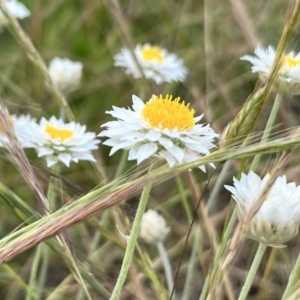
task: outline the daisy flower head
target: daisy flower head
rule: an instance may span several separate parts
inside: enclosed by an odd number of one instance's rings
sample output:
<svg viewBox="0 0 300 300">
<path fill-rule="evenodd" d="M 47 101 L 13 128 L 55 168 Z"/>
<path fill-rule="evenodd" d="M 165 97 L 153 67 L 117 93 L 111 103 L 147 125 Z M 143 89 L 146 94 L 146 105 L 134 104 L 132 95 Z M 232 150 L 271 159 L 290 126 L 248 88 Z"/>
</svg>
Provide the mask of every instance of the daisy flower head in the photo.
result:
<svg viewBox="0 0 300 300">
<path fill-rule="evenodd" d="M 178 81 L 183 82 L 185 78 L 187 73 L 187 69 L 183 65 L 183 61 L 174 54 L 169 53 L 168 51 L 162 48 L 147 44 L 143 45 L 137 45 L 134 50 L 135 60 L 130 50 L 126 48 L 121 49 L 120 53 L 114 56 L 115 62 L 115 66 L 125 67 L 127 74 L 131 74 L 135 78 L 142 78 L 141 69 L 145 77 L 145 78 L 154 80 L 158 84 L 165 82 Z M 140 67 L 139 69 L 136 63 L 136 59 Z"/>
<path fill-rule="evenodd" d="M 66 58 L 63 59 L 58 57 L 52 59 L 49 65 L 49 73 L 50 77 L 53 82 L 61 91 L 66 93 L 70 92 L 74 90 L 79 86 L 82 74 L 82 70 L 83 66 L 81 62 L 74 62 Z"/>
<path fill-rule="evenodd" d="M 275 83 L 275 88 L 276 92 L 284 94 L 296 95 L 300 94 L 300 53 L 295 54 L 293 51 L 286 55 L 283 59 L 281 67 L 279 71 L 278 78 Z M 265 81 L 269 76 L 271 72 L 273 64 L 276 54 L 276 50 L 271 46 L 265 49 L 258 45 L 254 52 L 257 55 L 255 56 L 246 55 L 241 57 L 241 60 L 249 61 L 252 65 L 252 73 L 258 72 L 260 77 L 262 81 Z"/>
<path fill-rule="evenodd" d="M 96 139 L 95 133 L 90 132 L 86 132 L 86 127 L 74 122 L 66 123 L 62 120 L 53 116 L 48 120 L 42 118 L 32 131 L 29 137 L 30 146 L 36 149 L 38 153 L 38 157 L 46 157 L 47 167 L 51 167 L 60 161 L 68 167 L 69 167 L 71 161 L 76 162 L 76 163 L 80 160 L 95 161 L 91 151 L 97 149 L 100 141 Z"/>
<path fill-rule="evenodd" d="M 148 243 L 156 244 L 163 241 L 168 233 L 169 233 L 170 229 L 167 225 L 166 222 L 163 217 L 158 214 L 155 210 L 150 209 L 146 212 L 145 212 L 142 218 L 140 230 L 139 234 L 142 239 Z"/>
<path fill-rule="evenodd" d="M 145 103 L 139 98 L 133 95 L 133 110 L 124 108 L 113 107 L 113 110 L 106 112 L 118 119 L 101 125 L 107 128 L 98 135 L 108 137 L 104 144 L 112 147 L 110 155 L 114 154 L 119 149 L 129 150 L 128 160 L 137 160 L 138 164 L 147 159 L 153 156 L 165 159 L 171 167 L 177 164 L 182 164 L 194 161 L 204 155 L 209 154 L 210 150 L 215 147 L 212 141 L 218 136 L 209 125 L 196 124 L 202 119 L 203 115 L 194 118 L 195 111 L 188 106 L 184 101 L 180 103 L 180 98 L 173 99 L 168 94 L 165 98 L 153 95 L 151 99 Z M 204 172 L 205 166 L 199 166 Z"/>
<path fill-rule="evenodd" d="M 3 3 L 5 8 L 10 15 L 20 19 L 22 19 L 29 16 L 30 14 L 30 12 L 23 3 L 21 3 L 16 0 L 4 0 L 4 2 Z M 0 11 L 0 28 L 8 23 L 7 22 L 7 21 L 1 10 Z"/>
<path fill-rule="evenodd" d="M 296 186 L 295 182 L 287 183 L 286 177 L 282 176 L 277 178 L 272 186 L 265 196 L 264 201 L 256 214 L 246 226 L 245 231 L 248 237 L 270 246 L 279 248 L 284 246 L 283 244 L 290 240 L 298 233 L 298 229 L 300 222 L 300 186 Z M 225 185 L 225 188 L 230 191 L 237 205 L 237 213 L 239 221 L 244 221 L 247 217 L 254 204 L 262 195 L 271 176 L 268 174 L 262 179 L 256 174 L 251 172 L 247 175 L 243 173 L 240 180 L 233 178 L 234 186 Z"/>
</svg>

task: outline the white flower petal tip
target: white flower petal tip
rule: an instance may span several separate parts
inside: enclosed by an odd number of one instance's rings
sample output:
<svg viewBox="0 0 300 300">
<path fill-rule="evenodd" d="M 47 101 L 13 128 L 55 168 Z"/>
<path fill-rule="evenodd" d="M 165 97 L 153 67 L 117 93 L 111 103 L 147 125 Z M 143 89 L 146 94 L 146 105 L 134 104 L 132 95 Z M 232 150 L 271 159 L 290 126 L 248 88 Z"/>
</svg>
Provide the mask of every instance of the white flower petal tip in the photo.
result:
<svg viewBox="0 0 300 300">
<path fill-rule="evenodd" d="M 82 74 L 82 70 L 83 66 L 81 62 L 74 62 L 66 58 L 62 59 L 55 56 L 50 63 L 48 68 L 50 77 L 54 84 L 63 92 L 68 93 L 74 90 L 79 86 Z"/>
<path fill-rule="evenodd" d="M 263 202 L 259 210 L 244 229 L 247 236 L 252 239 L 270 246 L 279 248 L 284 247 L 284 244 L 295 236 L 298 232 L 298 228 L 300 224 L 300 186 L 296 186 L 295 182 L 287 183 L 285 175 L 277 178 L 273 185 L 267 193 Z M 253 207 L 254 203 L 259 200 L 267 186 L 270 176 L 266 175 L 262 180 L 256 173 L 251 172 L 247 175 L 243 173 L 240 180 L 233 178 L 234 186 L 230 186 L 226 185 L 225 188 L 230 191 L 234 200 L 236 201 L 238 218 L 240 221 L 244 221 Z"/>
<path fill-rule="evenodd" d="M 180 98 L 173 99 L 168 95 L 165 97 L 153 95 L 151 99 L 145 103 L 141 101 L 138 97 L 133 96 L 133 110 L 123 108 L 113 107 L 113 111 L 107 112 L 118 120 L 105 123 L 101 127 L 107 128 L 98 135 L 110 138 L 103 143 L 112 147 L 111 151 L 111 155 L 120 149 L 129 150 L 129 160 L 137 160 L 138 164 L 151 157 L 157 157 L 166 160 L 170 167 L 180 164 L 190 163 L 210 153 L 211 149 L 215 148 L 214 141 L 218 136 L 208 124 L 197 124 L 199 117 L 194 117 L 195 111 L 188 106 L 184 101 L 180 102 Z M 199 167 L 205 171 L 204 166 Z"/>
<path fill-rule="evenodd" d="M 154 80 L 158 84 L 165 82 L 178 81 L 183 82 L 185 78 L 187 73 L 187 69 L 183 65 L 182 60 L 178 58 L 175 54 L 171 54 L 166 50 L 156 46 L 152 46 L 148 44 L 142 45 L 137 45 L 134 50 L 135 60 L 130 50 L 126 48 L 121 49 L 120 53 L 114 56 L 115 62 L 115 66 L 119 66 L 125 68 L 127 74 L 131 74 L 135 78 L 142 78 L 141 70 L 146 78 Z M 140 67 L 140 69 L 136 63 L 136 59 Z"/>
<path fill-rule="evenodd" d="M 23 148 L 30 148 L 31 144 L 28 138 L 28 133 L 32 132 L 33 129 L 36 125 L 35 119 L 32 118 L 28 115 L 19 115 L 21 116 L 14 115 L 10 115 L 7 111 L 8 120 L 9 118 L 10 122 L 20 146 Z M 4 147 L 6 148 L 9 141 L 7 137 L 4 133 L 4 132 L 0 131 L 0 147 Z"/>
<path fill-rule="evenodd" d="M 167 226 L 166 222 L 163 217 L 158 214 L 155 210 L 149 209 L 148 211 L 143 214 L 139 235 L 142 239 L 148 243 L 156 244 L 163 241 L 171 229 Z"/>
<path fill-rule="evenodd" d="M 282 94 L 292 95 L 296 95 L 300 94 L 300 53 L 295 54 L 293 51 L 287 54 L 286 54 L 283 60 L 282 65 L 279 71 L 279 75 L 277 80 L 275 81 L 274 88 L 275 91 Z M 271 46 L 265 49 L 258 45 L 254 52 L 257 56 L 253 56 L 247 55 L 243 56 L 239 59 L 249 61 L 252 65 L 252 72 L 258 72 L 260 77 L 262 81 L 266 81 L 269 76 L 271 72 L 276 54 L 276 50 Z"/>
<path fill-rule="evenodd" d="M 14 17 L 21 19 L 28 17 L 30 14 L 30 12 L 23 3 L 19 2 L 16 0 L 4 0 L 3 2 L 4 6 L 9 14 Z M 8 23 L 7 22 L 7 21 L 1 10 L 0 11 L 0 28 Z"/>
<path fill-rule="evenodd" d="M 73 162 L 77 163 L 79 160 L 96 161 L 90 151 L 97 149 L 100 141 L 96 139 L 96 134 L 91 132 L 86 132 L 86 127 L 74 122 L 66 123 L 62 120 L 53 116 L 48 120 L 42 118 L 39 124 L 35 123 L 35 125 L 31 127 L 31 130 L 26 132 L 27 136 L 26 135 L 28 146 L 37 149 L 38 155 L 46 158 L 47 166 L 50 167 L 59 162 L 60 162 L 69 167 L 70 163 Z"/>
</svg>

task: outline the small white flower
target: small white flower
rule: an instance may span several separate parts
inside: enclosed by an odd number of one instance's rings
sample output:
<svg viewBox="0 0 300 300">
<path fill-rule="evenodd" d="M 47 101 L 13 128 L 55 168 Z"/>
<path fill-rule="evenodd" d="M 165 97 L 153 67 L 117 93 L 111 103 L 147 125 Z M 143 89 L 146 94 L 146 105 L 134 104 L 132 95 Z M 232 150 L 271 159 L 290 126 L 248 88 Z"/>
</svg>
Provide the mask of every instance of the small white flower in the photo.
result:
<svg viewBox="0 0 300 300">
<path fill-rule="evenodd" d="M 275 90 L 280 93 L 287 94 L 295 95 L 300 94 L 300 53 L 295 54 L 293 51 L 284 56 L 283 60 L 282 65 L 279 71 L 279 76 L 275 83 Z M 256 57 L 251 56 L 247 55 L 241 57 L 242 60 L 246 60 L 252 63 L 252 73 L 259 72 L 260 78 L 264 81 L 268 78 L 271 72 L 275 56 L 276 56 L 276 51 L 271 45 L 266 49 L 264 49 L 258 45 L 255 50 Z"/>
<path fill-rule="evenodd" d="M 70 92 L 74 90 L 79 86 L 82 74 L 82 70 L 83 66 L 81 62 L 74 62 L 66 58 L 63 59 L 56 57 L 49 63 L 49 71 L 50 77 L 53 82 L 61 91 L 66 93 Z"/>
<path fill-rule="evenodd" d="M 4 6 L 9 14 L 17 18 L 22 19 L 29 16 L 30 14 L 30 12 L 23 3 L 21 3 L 16 0 L 4 0 Z M 0 11 L 0 27 L 4 25 L 6 25 L 7 21 L 1 10 Z"/>
<path fill-rule="evenodd" d="M 248 237 L 273 247 L 284 247 L 283 244 L 291 239 L 298 233 L 298 229 L 300 222 L 300 186 L 296 186 L 295 182 L 287 183 L 285 175 L 277 178 L 270 190 L 266 193 L 266 198 L 256 214 L 249 223 L 245 230 Z M 262 179 L 256 174 L 251 171 L 248 175 L 242 174 L 241 180 L 233 179 L 235 187 L 225 185 L 225 188 L 231 192 L 233 198 L 237 204 L 237 213 L 240 221 L 244 221 L 247 217 L 254 203 L 262 196 L 264 189 L 269 181 L 270 175 L 268 174 Z"/>
<path fill-rule="evenodd" d="M 114 107 L 112 111 L 106 112 L 119 120 L 108 122 L 101 126 L 108 127 L 98 135 L 109 137 L 103 144 L 113 147 L 111 148 L 110 155 L 114 154 L 117 150 L 122 149 L 129 150 L 129 160 L 137 160 L 138 164 L 152 156 L 159 157 L 166 160 L 171 167 L 177 164 L 182 164 L 194 161 L 207 154 L 214 146 L 213 141 L 218 135 L 213 131 L 209 125 L 197 124 L 203 116 L 194 117 L 195 110 L 189 108 L 184 102 L 180 103 L 180 97 L 173 100 L 171 95 L 164 98 L 153 95 L 151 99 L 146 103 L 136 96 L 133 95 L 133 110 L 129 109 Z M 199 166 L 204 172 L 206 167 Z"/>
<path fill-rule="evenodd" d="M 97 149 L 100 141 L 94 138 L 96 137 L 95 133 L 90 132 L 86 132 L 86 127 L 74 122 L 66 123 L 62 120 L 52 116 L 48 121 L 43 117 L 28 136 L 28 142 L 30 146 L 36 149 L 38 153 L 38 157 L 45 157 L 47 162 L 47 166 L 50 167 L 60 161 L 69 167 L 71 161 L 76 162 L 76 163 L 80 160 L 96 161 L 90 151 Z"/>
<path fill-rule="evenodd" d="M 167 225 L 163 217 L 158 214 L 155 210 L 150 209 L 143 215 L 139 234 L 142 239 L 149 243 L 157 244 L 158 243 L 163 241 L 170 230 L 170 229 Z"/>
<path fill-rule="evenodd" d="M 153 79 L 157 84 L 161 84 L 163 82 L 180 81 L 184 81 L 187 73 L 187 69 L 183 65 L 182 60 L 178 58 L 175 54 L 171 54 L 166 50 L 156 46 L 151 46 L 148 44 L 142 45 L 144 46 L 138 45 L 134 48 L 134 53 L 141 69 L 143 72 L 145 77 L 149 79 Z M 133 75 L 134 78 L 141 78 L 142 75 L 130 50 L 124 47 L 119 54 L 115 55 L 115 66 L 120 66 L 126 68 L 126 73 Z"/>
</svg>

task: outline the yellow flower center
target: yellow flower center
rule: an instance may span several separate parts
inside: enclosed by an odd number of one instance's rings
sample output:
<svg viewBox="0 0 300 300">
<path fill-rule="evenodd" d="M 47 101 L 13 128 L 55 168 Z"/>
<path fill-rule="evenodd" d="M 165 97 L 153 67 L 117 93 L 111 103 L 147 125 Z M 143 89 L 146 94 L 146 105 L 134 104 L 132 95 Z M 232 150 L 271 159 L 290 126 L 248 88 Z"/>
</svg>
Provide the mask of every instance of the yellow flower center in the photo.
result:
<svg viewBox="0 0 300 300">
<path fill-rule="evenodd" d="M 177 130 L 182 131 L 190 128 L 195 125 L 194 116 L 195 110 L 190 108 L 189 107 L 190 103 L 186 105 L 184 101 L 180 103 L 180 99 L 179 97 L 173 100 L 172 101 L 172 96 L 167 95 L 164 99 L 160 94 L 160 97 L 153 95 L 150 101 L 148 101 L 142 111 L 142 115 L 145 120 L 153 127 L 172 130 L 177 128 Z"/>
<path fill-rule="evenodd" d="M 158 47 L 146 47 L 141 51 L 141 55 L 143 59 L 147 61 L 151 61 L 155 60 L 156 62 L 160 63 L 164 61 L 164 56 L 162 52 L 162 49 Z"/>
<path fill-rule="evenodd" d="M 287 65 L 291 68 L 294 68 L 300 66 L 300 58 L 294 59 L 296 58 L 290 57 L 285 57 L 283 61 L 283 64 L 289 64 Z"/>
<path fill-rule="evenodd" d="M 59 129 L 55 128 L 52 124 L 47 124 L 45 129 L 45 133 L 47 133 L 52 139 L 56 139 L 62 141 L 62 142 L 73 137 L 74 133 L 73 131 L 66 129 Z"/>
</svg>

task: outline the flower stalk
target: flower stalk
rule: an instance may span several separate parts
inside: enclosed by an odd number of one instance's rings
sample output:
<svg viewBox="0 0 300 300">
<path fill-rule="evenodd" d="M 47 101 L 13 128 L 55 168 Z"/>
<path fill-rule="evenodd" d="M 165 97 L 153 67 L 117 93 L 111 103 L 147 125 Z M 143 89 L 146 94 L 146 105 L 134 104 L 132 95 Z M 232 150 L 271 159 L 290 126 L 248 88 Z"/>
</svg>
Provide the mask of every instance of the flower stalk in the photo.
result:
<svg viewBox="0 0 300 300">
<path fill-rule="evenodd" d="M 132 259 L 133 254 L 135 247 L 141 224 L 143 215 L 147 204 L 150 192 L 152 186 L 152 182 L 148 182 L 144 188 L 141 197 L 132 227 L 130 235 L 126 249 L 123 261 L 119 275 L 115 286 L 111 296 L 109 300 L 118 300 L 122 290 L 122 288 L 126 279 L 127 275 Z M 149 174 L 154 167 L 153 163 L 149 168 Z"/>
<path fill-rule="evenodd" d="M 250 288 L 262 258 L 265 251 L 267 247 L 267 245 L 260 243 L 255 255 L 255 256 L 250 269 L 247 275 L 247 277 L 240 294 L 238 300 L 244 300 L 246 299 Z"/>
</svg>

